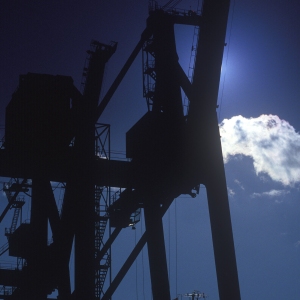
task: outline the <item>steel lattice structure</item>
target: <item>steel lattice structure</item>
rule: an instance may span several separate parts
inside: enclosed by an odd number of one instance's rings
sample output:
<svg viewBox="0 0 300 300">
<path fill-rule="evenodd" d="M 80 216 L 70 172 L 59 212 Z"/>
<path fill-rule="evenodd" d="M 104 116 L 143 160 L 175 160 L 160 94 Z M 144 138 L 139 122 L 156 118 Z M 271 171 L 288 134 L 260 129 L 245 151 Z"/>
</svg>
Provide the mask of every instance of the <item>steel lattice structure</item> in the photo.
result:
<svg viewBox="0 0 300 300">
<path fill-rule="evenodd" d="M 121 281 L 143 247 L 147 242 L 153 299 L 170 299 L 169 283 L 163 231 L 162 217 L 174 199 L 182 194 L 194 195 L 202 184 L 206 185 L 209 207 L 215 260 L 220 299 L 240 299 L 238 279 L 225 176 L 216 110 L 217 98 L 230 0 L 205 0 L 201 12 L 178 10 L 151 5 L 146 27 L 139 42 L 105 96 L 98 105 L 105 65 L 116 50 L 117 44 L 104 45 L 93 40 L 84 71 L 84 88 L 81 94 L 74 85 L 71 77 L 40 74 L 20 75 L 20 84 L 6 110 L 6 136 L 4 145 L 0 150 L 0 176 L 20 178 L 14 187 L 9 186 L 6 191 L 11 193 L 8 206 L 17 205 L 17 195 L 27 189 L 31 189 L 31 221 L 14 228 L 9 237 L 9 254 L 27 260 L 21 270 L 0 270 L 0 285 L 12 287 L 8 294 L 2 295 L 2 299 L 28 299 L 45 300 L 54 288 L 58 290 L 59 300 L 84 299 L 110 299 Z M 143 51 L 144 95 L 147 101 L 148 111 L 126 134 L 126 154 L 128 161 L 112 160 L 105 142 L 99 138 L 109 141 L 109 126 L 100 127 L 97 122 L 132 63 L 141 50 Z M 141 208 L 144 210 L 146 231 L 106 291 L 103 290 L 103 283 L 110 266 L 110 247 L 122 229 L 138 222 Z M 199 32 L 192 83 L 178 62 L 174 32 L 175 23 L 196 26 Z M 60 215 L 51 185 L 52 181 L 64 183 L 65 191 Z M 75 265 L 75 290 L 71 292 L 69 263 L 74 237 Z M 184 110 L 181 89 L 185 93 L 189 101 L 188 113 Z M 113 230 L 104 242 L 104 235 L 107 222 Z M 111 198 L 110 187 L 119 187 L 120 191 Z M 48 244 L 48 221 L 54 239 Z"/>
</svg>

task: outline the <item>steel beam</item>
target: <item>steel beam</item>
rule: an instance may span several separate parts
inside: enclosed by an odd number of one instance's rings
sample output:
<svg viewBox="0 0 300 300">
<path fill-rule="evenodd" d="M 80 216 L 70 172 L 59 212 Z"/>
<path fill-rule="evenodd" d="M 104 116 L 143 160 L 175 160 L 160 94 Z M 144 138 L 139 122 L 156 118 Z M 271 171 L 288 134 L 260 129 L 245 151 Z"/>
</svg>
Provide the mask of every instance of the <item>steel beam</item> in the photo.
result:
<svg viewBox="0 0 300 300">
<path fill-rule="evenodd" d="M 170 288 L 169 284 L 167 263 L 165 247 L 163 228 L 162 219 L 161 214 L 159 210 L 160 204 L 155 202 L 153 203 L 147 203 L 144 209 L 146 230 L 146 234 L 148 250 L 149 262 L 152 288 L 153 300 L 159 300 L 163 299 L 166 300 L 171 298 L 170 293 Z"/>
<path fill-rule="evenodd" d="M 228 300 L 226 299 L 240 300 L 240 294 L 238 277 L 228 199 L 227 190 L 218 123 L 216 112 L 216 108 L 221 70 L 227 23 L 230 4 L 230 0 L 204 0 L 203 9 L 192 87 L 192 95 L 190 101 L 187 129 L 188 141 L 189 139 L 187 156 L 191 159 L 187 162 L 187 172 L 191 178 L 198 178 L 200 183 L 200 178 L 207 188 L 207 192 L 215 260 L 220 300 Z"/>
<path fill-rule="evenodd" d="M 102 186 L 122 187 L 123 188 L 134 187 L 137 176 L 134 172 L 131 162 L 123 161 L 101 159 L 96 156 L 93 159 L 93 163 L 90 170 L 89 170 L 93 177 L 93 181 L 95 185 Z M 34 166 L 33 161 L 24 157 L 15 157 L 6 150 L 0 150 L 0 177 L 5 177 L 26 178 L 31 179 L 35 176 L 36 172 L 33 166 Z M 71 151 L 69 154 L 58 157 L 55 157 L 55 159 L 46 161 L 43 166 L 44 168 L 43 173 L 47 180 L 57 182 L 69 182 L 74 172 L 75 160 Z"/>
<path fill-rule="evenodd" d="M 45 190 L 45 199 L 49 221 L 52 233 L 53 240 L 55 240 L 59 233 L 60 219 L 60 218 L 55 199 L 50 181 L 48 181 L 47 184 L 47 188 Z"/>
<path fill-rule="evenodd" d="M 40 176 L 32 178 L 32 189 L 31 212 L 30 224 L 31 244 L 31 252 L 27 260 L 28 275 L 27 280 L 27 284 L 23 287 L 22 292 L 24 299 L 42 300 L 47 299 L 47 288 L 48 284 L 47 279 L 48 279 L 47 268 L 47 255 L 48 225 L 47 209 L 43 199 L 45 195 L 45 190 L 47 190 L 49 182 L 43 178 L 41 170 Z"/>
<path fill-rule="evenodd" d="M 146 40 L 150 37 L 151 32 L 147 29 L 145 29 L 142 34 L 140 40 L 136 46 L 126 62 L 116 78 L 104 97 L 100 103 L 97 109 L 95 121 L 96 122 L 102 114 L 107 105 L 118 87 L 121 82 L 132 64 L 142 47 L 142 46 Z"/>
<path fill-rule="evenodd" d="M 147 241 L 147 230 L 146 230 L 125 262 L 107 290 L 101 300 L 109 300 L 125 276 L 135 260 L 146 243 Z M 173 198 L 169 198 L 159 210 L 160 216 L 161 219 L 169 208 L 173 200 Z"/>
</svg>

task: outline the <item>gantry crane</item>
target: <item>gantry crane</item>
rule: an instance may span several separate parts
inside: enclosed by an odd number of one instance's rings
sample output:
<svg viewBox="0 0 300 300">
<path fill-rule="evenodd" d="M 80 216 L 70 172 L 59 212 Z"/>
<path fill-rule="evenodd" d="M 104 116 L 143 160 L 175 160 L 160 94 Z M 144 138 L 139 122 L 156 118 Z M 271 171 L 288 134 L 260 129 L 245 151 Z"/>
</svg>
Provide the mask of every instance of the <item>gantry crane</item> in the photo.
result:
<svg viewBox="0 0 300 300">
<path fill-rule="evenodd" d="M 58 289 L 59 299 L 109 299 L 143 247 L 147 242 L 153 299 L 170 299 L 169 284 L 162 221 L 162 217 L 174 199 L 182 194 L 194 195 L 202 184 L 206 185 L 208 199 L 217 277 L 220 299 L 240 300 L 240 295 L 227 192 L 216 110 L 219 81 L 230 0 L 204 0 L 201 14 L 191 11 L 182 11 L 160 7 L 152 1 L 146 28 L 143 32 L 140 40 L 105 96 L 98 105 L 105 64 L 117 48 L 116 42 L 109 46 L 94 41 L 88 66 L 85 70 L 86 78 L 82 95 L 74 86 L 71 77 L 34 74 L 20 76 L 20 86 L 7 107 L 5 149 L 0 151 L 0 176 L 32 179 L 31 218 L 29 224 L 23 224 L 15 230 L 14 246 L 18 246 L 27 263 L 19 273 L 11 272 L 11 285 L 17 288 L 4 299 L 46 299 L 53 289 Z M 148 111 L 126 134 L 126 154 L 130 161 L 116 161 L 109 159 L 100 159 L 95 153 L 95 125 L 140 50 L 144 52 L 144 95 L 147 100 Z M 146 231 L 106 291 L 102 291 L 102 275 L 109 267 L 109 249 L 122 229 L 137 222 L 141 207 L 144 211 Z M 182 24 L 200 27 L 193 81 L 189 81 L 178 61 L 174 33 L 174 24 Z M 105 186 L 120 187 L 124 189 L 113 202 L 108 201 L 104 212 L 101 216 L 99 209 L 99 195 Z M 56 205 L 50 181 L 65 182 L 65 194 L 60 216 Z M 75 236 L 75 290 L 71 292 L 69 262 Z M 108 219 L 114 230 L 104 244 L 102 240 L 105 223 Z M 184 113 L 181 94 L 182 88 L 189 99 L 188 115 Z M 53 242 L 48 246 L 47 239 L 48 220 L 51 227 Z M 107 256 L 105 264 L 99 264 Z M 97 268 L 104 272 L 97 274 Z"/>
</svg>

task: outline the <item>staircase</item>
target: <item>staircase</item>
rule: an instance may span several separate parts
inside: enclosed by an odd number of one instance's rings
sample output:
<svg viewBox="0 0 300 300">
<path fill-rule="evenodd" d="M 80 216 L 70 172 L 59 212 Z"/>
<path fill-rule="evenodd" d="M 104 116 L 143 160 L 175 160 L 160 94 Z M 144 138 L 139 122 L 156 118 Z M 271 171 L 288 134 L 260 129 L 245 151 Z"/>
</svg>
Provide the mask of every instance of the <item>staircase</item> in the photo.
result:
<svg viewBox="0 0 300 300">
<path fill-rule="evenodd" d="M 103 287 L 106 277 L 108 270 L 110 267 L 110 257 L 109 253 L 106 253 L 103 258 L 99 257 L 101 247 L 103 244 L 103 238 L 106 228 L 108 220 L 108 216 L 106 212 L 106 208 L 107 204 L 103 197 L 103 193 L 105 188 L 97 186 L 95 188 L 95 267 L 96 265 L 95 272 L 95 295 L 96 299 L 100 299 L 100 297 L 103 292 Z"/>
<path fill-rule="evenodd" d="M 147 40 L 143 46 L 143 56 L 142 54 L 143 62 L 143 95 L 146 99 L 147 104 L 149 112 L 151 109 L 152 111 L 153 100 L 154 96 L 156 79 L 155 62 L 155 46 L 152 39 L 151 38 Z"/>
<path fill-rule="evenodd" d="M 6 228 L 5 231 L 5 237 L 6 235 L 9 241 L 9 238 L 14 232 L 16 230 L 17 224 L 22 207 L 25 203 L 24 198 L 22 197 L 20 197 L 14 201 L 12 205 L 12 208 L 15 208 L 12 221 L 11 226 L 10 228 Z"/>
<path fill-rule="evenodd" d="M 102 260 L 103 261 L 102 265 L 101 262 L 98 266 L 98 269 L 96 269 L 96 277 L 95 284 L 97 293 L 96 294 L 96 299 L 100 299 L 101 294 L 103 293 L 103 287 L 107 274 L 108 270 L 110 267 L 110 255 L 107 253 L 106 253 Z"/>
</svg>

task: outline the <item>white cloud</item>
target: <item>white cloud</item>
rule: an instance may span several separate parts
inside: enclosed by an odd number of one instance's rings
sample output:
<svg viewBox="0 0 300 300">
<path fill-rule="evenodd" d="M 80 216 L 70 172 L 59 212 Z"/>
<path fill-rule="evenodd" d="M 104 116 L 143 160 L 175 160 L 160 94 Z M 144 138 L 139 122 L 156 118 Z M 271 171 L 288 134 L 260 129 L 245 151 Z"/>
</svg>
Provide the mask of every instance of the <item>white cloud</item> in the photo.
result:
<svg viewBox="0 0 300 300">
<path fill-rule="evenodd" d="M 281 120 L 278 116 L 270 115 L 261 115 L 260 117 L 247 119 L 241 116 L 236 116 L 229 119 L 225 119 L 220 125 L 220 130 L 224 162 L 227 163 L 230 159 L 239 155 L 244 155 L 252 158 L 254 167 L 257 175 L 264 173 L 268 174 L 273 180 L 280 182 L 285 185 L 293 186 L 296 182 L 300 182 L 300 136 L 290 124 L 286 120 Z"/>
<path fill-rule="evenodd" d="M 260 175 L 259 178 L 262 182 L 268 182 L 269 180 L 266 176 L 262 175 Z"/>
<path fill-rule="evenodd" d="M 278 204 L 283 203 L 283 200 L 281 199 L 276 199 L 275 202 L 276 203 Z"/>
<path fill-rule="evenodd" d="M 235 194 L 234 190 L 228 187 L 227 186 L 228 194 L 228 195 L 233 197 Z"/>
<path fill-rule="evenodd" d="M 285 196 L 285 195 L 290 193 L 289 191 L 283 190 L 275 190 L 273 189 L 267 192 L 259 193 L 254 193 L 250 196 L 253 198 L 261 197 L 265 196 L 270 197 L 281 197 Z"/>
<path fill-rule="evenodd" d="M 234 181 L 243 191 L 244 189 L 244 188 L 240 181 L 236 179 Z"/>
</svg>

